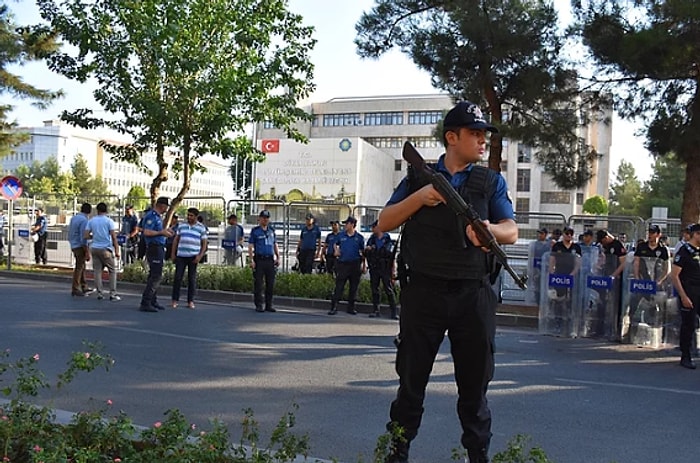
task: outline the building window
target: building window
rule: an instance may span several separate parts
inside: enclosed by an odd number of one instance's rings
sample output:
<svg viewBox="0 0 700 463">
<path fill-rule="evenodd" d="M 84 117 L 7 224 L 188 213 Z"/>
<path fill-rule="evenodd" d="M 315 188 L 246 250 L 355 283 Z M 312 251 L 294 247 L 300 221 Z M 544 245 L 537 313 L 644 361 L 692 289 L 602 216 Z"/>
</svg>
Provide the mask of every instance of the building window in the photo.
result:
<svg viewBox="0 0 700 463">
<path fill-rule="evenodd" d="M 323 115 L 323 127 L 347 126 L 351 126 L 362 125 L 362 121 L 359 113 L 350 113 L 346 114 L 327 114 Z"/>
<path fill-rule="evenodd" d="M 373 137 L 364 139 L 369 143 L 378 148 L 402 148 L 402 139 L 398 137 Z"/>
<path fill-rule="evenodd" d="M 582 193 L 576 193 L 576 204 L 579 205 L 583 205 L 584 201 L 584 194 Z"/>
<path fill-rule="evenodd" d="M 432 137 L 414 137 L 407 140 L 412 143 L 416 148 L 436 148 L 441 146 L 441 142 L 437 139 Z"/>
<path fill-rule="evenodd" d="M 403 113 L 399 112 L 378 112 L 376 113 L 366 113 L 364 117 L 364 125 L 403 125 Z"/>
<path fill-rule="evenodd" d="M 521 163 L 530 163 L 531 161 L 531 155 L 532 149 L 530 146 L 521 144 L 518 147 L 518 162 Z"/>
<path fill-rule="evenodd" d="M 273 129 L 275 128 L 273 122 L 267 120 L 263 122 L 263 129 Z"/>
<path fill-rule="evenodd" d="M 400 160 L 395 160 L 395 166 L 394 170 L 397 172 L 400 172 L 402 169 L 402 161 Z"/>
<path fill-rule="evenodd" d="M 516 198 L 515 209 L 516 212 L 529 212 L 530 208 L 530 198 Z"/>
<path fill-rule="evenodd" d="M 517 174 L 516 191 L 525 192 L 530 192 L 531 173 L 529 169 L 518 169 Z"/>
<path fill-rule="evenodd" d="M 548 191 L 542 191 L 540 194 L 540 202 L 543 204 L 571 204 L 571 199 L 570 192 Z"/>
<path fill-rule="evenodd" d="M 442 117 L 442 111 L 411 111 L 408 115 L 408 125 L 433 125 L 437 123 Z"/>
<path fill-rule="evenodd" d="M 315 115 L 312 121 L 312 126 L 314 127 L 318 127 L 320 122 L 320 117 L 317 115 Z"/>
</svg>

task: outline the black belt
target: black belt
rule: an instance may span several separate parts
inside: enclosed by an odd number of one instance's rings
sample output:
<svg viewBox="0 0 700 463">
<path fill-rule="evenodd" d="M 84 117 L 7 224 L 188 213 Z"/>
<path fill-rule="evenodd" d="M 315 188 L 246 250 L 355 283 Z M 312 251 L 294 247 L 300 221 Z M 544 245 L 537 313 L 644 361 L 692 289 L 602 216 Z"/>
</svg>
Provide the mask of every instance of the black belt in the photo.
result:
<svg viewBox="0 0 700 463">
<path fill-rule="evenodd" d="M 264 261 L 273 260 L 274 258 L 274 256 L 268 256 L 264 255 L 260 256 L 259 255 L 255 255 L 254 258 L 254 260 L 259 260 Z"/>
</svg>

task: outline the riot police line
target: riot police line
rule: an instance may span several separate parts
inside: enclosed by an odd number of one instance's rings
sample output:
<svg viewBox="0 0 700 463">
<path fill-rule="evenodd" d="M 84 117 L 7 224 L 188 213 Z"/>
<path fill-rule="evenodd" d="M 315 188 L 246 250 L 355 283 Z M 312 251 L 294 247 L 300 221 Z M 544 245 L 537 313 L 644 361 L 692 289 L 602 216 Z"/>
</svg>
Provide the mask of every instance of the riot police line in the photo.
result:
<svg viewBox="0 0 700 463">
<path fill-rule="evenodd" d="M 574 253 L 553 254 L 549 249 L 549 244 L 536 241 L 530 244 L 528 258 L 529 273 L 532 277 L 525 300 L 535 304 L 539 307 L 538 323 L 540 333 L 563 337 L 592 337 L 658 349 L 664 346 L 678 346 L 680 319 L 677 298 L 670 277 L 670 260 L 646 257 L 638 258 L 640 269 L 636 278 L 634 273 L 634 252 L 627 253 L 621 276 L 614 276 L 605 262 L 608 257 L 599 246 L 583 246 L 581 257 Z"/>
</svg>

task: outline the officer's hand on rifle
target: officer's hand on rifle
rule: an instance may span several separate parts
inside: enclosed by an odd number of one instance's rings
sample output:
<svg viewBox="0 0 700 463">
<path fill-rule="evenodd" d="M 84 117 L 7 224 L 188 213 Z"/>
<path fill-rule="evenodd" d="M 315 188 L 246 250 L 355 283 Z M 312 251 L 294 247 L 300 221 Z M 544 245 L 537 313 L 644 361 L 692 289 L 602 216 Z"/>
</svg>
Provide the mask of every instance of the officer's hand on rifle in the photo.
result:
<svg viewBox="0 0 700 463">
<path fill-rule="evenodd" d="M 434 188 L 432 184 L 426 185 L 416 192 L 421 198 L 421 202 L 424 206 L 433 207 L 437 206 L 441 203 L 445 203 L 445 200 L 441 194 Z"/>
<path fill-rule="evenodd" d="M 482 243 L 480 242 L 478 237 L 471 225 L 467 225 L 466 232 L 467 236 L 473 245 L 478 246 L 485 252 L 489 252 L 490 249 Z M 488 229 L 489 222 L 488 220 L 481 220 Z"/>
</svg>

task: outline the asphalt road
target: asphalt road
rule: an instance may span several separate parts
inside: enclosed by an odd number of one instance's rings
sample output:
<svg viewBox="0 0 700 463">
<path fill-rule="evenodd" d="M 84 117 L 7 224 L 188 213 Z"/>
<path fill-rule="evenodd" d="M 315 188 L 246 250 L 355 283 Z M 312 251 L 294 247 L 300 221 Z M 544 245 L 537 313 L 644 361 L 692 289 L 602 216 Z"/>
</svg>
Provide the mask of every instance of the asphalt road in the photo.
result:
<svg viewBox="0 0 700 463">
<path fill-rule="evenodd" d="M 101 341 L 117 362 L 110 372 L 95 372 L 80 377 L 65 389 L 48 391 L 40 400 L 59 409 L 78 411 L 112 400 L 114 410 L 124 410 L 138 424 L 147 426 L 162 419 L 164 411 L 177 407 L 194 423 L 204 428 L 212 417 L 228 422 L 235 442 L 243 409 L 252 408 L 263 432 L 263 441 L 279 418 L 298 403 L 296 432 L 310 434 L 313 457 L 350 462 L 369 461 L 378 435 L 382 434 L 397 383 L 393 368 L 396 322 L 344 314 L 332 318 L 319 309 L 282 308 L 276 313 L 255 313 L 251 304 L 237 302 L 233 305 L 198 303 L 197 310 L 180 309 L 151 314 L 136 311 L 140 295 L 125 293 L 121 302 L 98 301 L 93 298 L 71 298 L 68 283 L 34 281 L 0 277 L 0 347 L 22 357 L 40 353 L 40 363 L 50 377 L 61 370 L 71 352 L 81 350 L 81 340 Z M 700 372 L 681 369 L 675 351 L 655 351 L 588 339 L 571 340 L 542 336 L 532 331 L 499 329 L 497 336 L 497 369 L 488 395 L 494 417 L 492 453 L 502 450 L 515 434 L 526 434 L 556 463 L 618 463 L 697 462 L 700 447 L 697 422 L 700 405 Z M 428 392 L 422 428 L 411 449 L 412 463 L 451 462 L 452 449 L 459 448 L 460 429 L 455 409 L 456 394 L 447 339 L 437 360 Z"/>
</svg>

